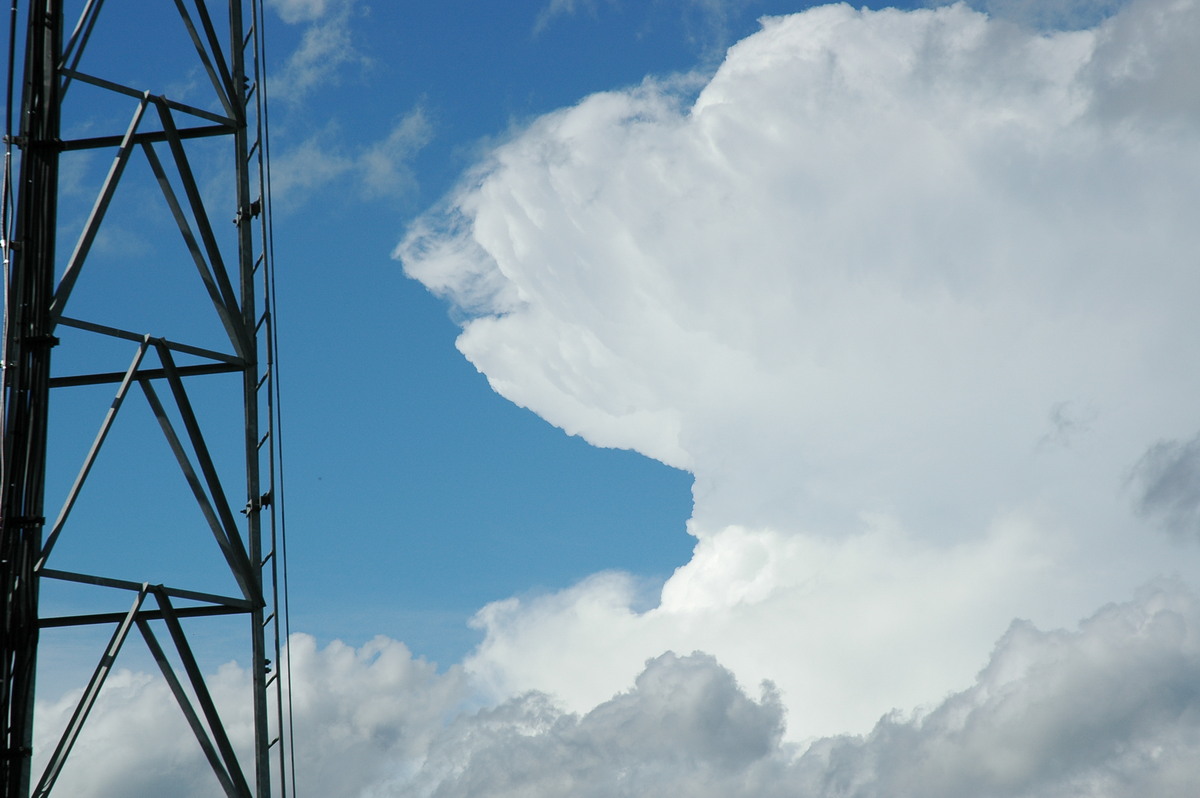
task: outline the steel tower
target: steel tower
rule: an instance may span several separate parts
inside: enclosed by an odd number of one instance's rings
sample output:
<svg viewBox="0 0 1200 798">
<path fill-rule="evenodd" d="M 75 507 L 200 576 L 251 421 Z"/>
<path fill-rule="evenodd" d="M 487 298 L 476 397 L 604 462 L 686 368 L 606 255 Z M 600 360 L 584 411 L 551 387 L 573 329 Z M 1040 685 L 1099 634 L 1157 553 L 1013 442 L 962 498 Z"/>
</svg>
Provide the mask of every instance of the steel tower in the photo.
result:
<svg viewBox="0 0 1200 798">
<path fill-rule="evenodd" d="M 14 3 L 10 25 L 3 245 L 5 276 L 0 573 L 3 613 L 0 641 L 0 798 L 49 796 L 117 659 L 140 636 L 143 661 L 156 664 L 213 775 L 213 793 L 234 796 L 286 795 L 286 676 L 279 671 L 281 624 L 276 466 L 277 444 L 268 184 L 260 0 L 109 0 L 32 0 Z M 39 649 L 69 630 L 97 643 L 86 688 L 54 744 L 34 751 L 34 701 Z M 252 734 L 231 735 L 203 672 L 203 643 L 231 636 L 252 676 L 242 706 L 252 705 Z M 18 117 L 12 87 L 24 52 Z M 88 173 L 97 176 L 91 200 L 81 200 Z M 65 214 L 67 192 L 80 213 Z M 149 465 L 152 450 L 168 467 Z"/>
</svg>

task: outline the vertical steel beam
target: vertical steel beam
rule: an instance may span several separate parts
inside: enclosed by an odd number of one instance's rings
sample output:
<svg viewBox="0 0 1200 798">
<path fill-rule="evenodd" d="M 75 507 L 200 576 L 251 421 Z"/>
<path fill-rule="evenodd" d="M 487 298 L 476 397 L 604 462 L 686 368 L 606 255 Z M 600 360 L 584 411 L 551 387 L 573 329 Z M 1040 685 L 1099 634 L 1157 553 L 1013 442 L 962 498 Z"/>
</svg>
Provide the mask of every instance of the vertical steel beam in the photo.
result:
<svg viewBox="0 0 1200 798">
<path fill-rule="evenodd" d="M 62 46 L 62 0 L 36 0 L 30 6 L 18 144 L 22 147 L 15 235 L 11 243 L 12 265 L 6 289 L 6 331 L 3 347 L 3 421 L 2 498 L 0 502 L 0 588 L 3 592 L 3 625 L 0 634 L 0 709 L 3 736 L 0 754 L 0 793 L 5 798 L 25 798 L 29 794 L 38 625 L 38 587 L 34 569 L 42 541 L 50 351 L 54 342 L 48 304 L 53 293 L 60 121 L 57 62 Z"/>
</svg>

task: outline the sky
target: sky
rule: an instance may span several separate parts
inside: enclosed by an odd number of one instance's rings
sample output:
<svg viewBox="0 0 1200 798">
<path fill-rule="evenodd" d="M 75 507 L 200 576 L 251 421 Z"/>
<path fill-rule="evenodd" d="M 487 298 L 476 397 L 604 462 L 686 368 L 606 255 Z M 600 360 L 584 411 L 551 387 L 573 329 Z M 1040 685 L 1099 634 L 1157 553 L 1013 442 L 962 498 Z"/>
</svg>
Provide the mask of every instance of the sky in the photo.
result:
<svg viewBox="0 0 1200 798">
<path fill-rule="evenodd" d="M 272 167 L 291 588 L 291 652 L 299 794 L 363 796 L 1026 796 L 1172 796 L 1197 792 L 1200 745 L 1200 424 L 1194 356 L 1200 178 L 1196 0 L 928 3 L 895 8 L 724 0 L 370 3 L 365 0 L 276 0 L 268 5 Z M 158 679 L 134 656 L 113 675 L 61 784 L 70 795 L 213 795 L 215 786 Z M 246 738 L 245 660 L 214 640 L 212 683 L 236 738 Z M 43 678 L 39 735 L 64 722 L 76 694 L 64 645 Z M 113 257 L 156 246 L 127 231 Z M 69 176 L 85 184 L 103 158 Z"/>
</svg>

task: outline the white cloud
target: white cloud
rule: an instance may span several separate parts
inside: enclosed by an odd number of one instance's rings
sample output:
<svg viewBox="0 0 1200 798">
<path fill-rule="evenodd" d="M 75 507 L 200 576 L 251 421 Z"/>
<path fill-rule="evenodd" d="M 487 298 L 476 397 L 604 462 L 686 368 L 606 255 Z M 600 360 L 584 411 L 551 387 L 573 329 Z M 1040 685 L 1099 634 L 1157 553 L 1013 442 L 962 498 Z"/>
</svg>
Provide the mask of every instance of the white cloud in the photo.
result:
<svg viewBox="0 0 1200 798">
<path fill-rule="evenodd" d="M 298 206 L 312 196 L 313 192 L 344 175 L 355 168 L 353 158 L 340 152 L 334 144 L 330 143 L 331 134 L 325 133 L 310 138 L 296 146 L 273 156 L 271 164 L 272 196 L 277 205 L 285 208 Z"/>
<path fill-rule="evenodd" d="M 346 147 L 340 144 L 336 126 L 330 126 L 292 148 L 272 157 L 272 196 L 278 207 L 286 210 L 300 206 L 317 195 L 318 191 L 334 181 L 352 176 L 365 199 L 410 197 L 416 193 L 417 182 L 410 165 L 411 160 L 432 138 L 432 126 L 422 107 L 416 106 L 397 120 L 390 131 L 382 139 L 355 147 Z"/>
<path fill-rule="evenodd" d="M 500 697 L 533 688 L 549 690 L 583 713 L 666 648 L 712 652 L 747 684 L 767 677 L 779 684 L 794 738 L 864 729 L 884 711 L 935 701 L 968 683 L 992 641 L 1014 615 L 1061 626 L 1161 572 L 1195 572 L 1200 553 L 1156 533 L 1129 493 L 1129 472 L 1153 443 L 1195 436 L 1200 372 L 1191 367 L 1200 276 L 1184 256 L 1200 244 L 1191 211 L 1200 201 L 1200 158 L 1193 144 L 1200 117 L 1191 88 L 1200 5 L 1184 0 L 1142 0 L 1093 29 L 1043 35 L 959 6 L 911 12 L 830 6 L 765 21 L 761 32 L 735 45 L 708 85 L 694 98 L 651 81 L 634 90 L 595 95 L 538 121 L 495 151 L 440 211 L 420 219 L 396 251 L 407 271 L 468 315 L 458 346 L 504 396 L 597 445 L 634 449 L 694 473 L 696 556 L 666 583 L 660 606 L 644 613 L 621 576 L 599 576 L 558 594 L 489 606 L 477 618 L 487 637 L 467 666 Z"/>
<path fill-rule="evenodd" d="M 286 23 L 293 24 L 301 22 L 309 22 L 324 16 L 333 4 L 335 0 L 268 0 L 268 5 L 273 8 Z"/>
<path fill-rule="evenodd" d="M 776 682 L 792 717 L 789 733 L 794 739 L 869 728 L 886 711 L 928 703 L 970 683 L 992 643 L 1016 614 L 1056 619 L 1078 617 L 1105 597 L 1093 585 L 1096 575 L 1076 573 L 1075 567 L 1087 558 L 1064 536 L 1049 540 L 1046 524 L 1015 518 L 996 524 L 985 538 L 944 547 L 919 541 L 881 519 L 867 520 L 864 531 L 844 540 L 730 526 L 699 541 L 693 558 L 666 583 L 658 607 L 641 613 L 631 609 L 643 603 L 630 579 L 619 574 L 601 574 L 568 590 L 538 598 L 498 602 L 482 610 L 475 620 L 487 637 L 465 664 L 477 684 L 493 696 L 515 695 L 535 688 L 553 694 L 575 711 L 585 711 L 618 690 L 637 673 L 644 659 L 666 649 L 711 651 L 745 683 Z M 1104 584 L 1125 583 L 1103 562 L 1087 562 L 1102 574 Z"/>
<path fill-rule="evenodd" d="M 585 8 L 589 13 L 596 14 L 596 0 L 549 0 L 546 6 L 539 13 L 534 24 L 534 34 L 539 33 L 546 29 L 551 21 L 556 17 L 563 15 L 572 15 Z"/>
<path fill-rule="evenodd" d="M 351 24 L 357 11 L 356 0 L 327 0 L 319 3 L 288 3 L 280 8 L 296 9 L 289 21 L 309 21 L 299 44 L 281 68 L 272 76 L 270 86 L 272 96 L 293 103 L 300 103 L 317 86 L 336 84 L 340 69 L 349 65 L 365 66 L 369 61 L 356 47 Z M 300 16 L 300 10 L 315 9 L 315 13 Z"/>
<path fill-rule="evenodd" d="M 719 55 L 719 51 L 729 44 L 730 20 L 754 5 L 754 0 L 679 0 L 677 4 L 681 23 L 688 38 L 708 56 Z M 586 13 L 594 17 L 600 12 L 597 0 L 550 0 L 539 13 L 535 21 L 533 31 L 535 35 L 544 32 L 556 17 Z M 608 6 L 620 9 L 622 5 L 616 0 L 608 0 Z"/>
<path fill-rule="evenodd" d="M 400 196 L 415 193 L 416 180 L 408 163 L 432 138 L 432 126 L 423 109 L 418 106 L 399 119 L 386 138 L 368 146 L 359 157 L 358 164 L 364 186 L 370 196 Z"/>
</svg>

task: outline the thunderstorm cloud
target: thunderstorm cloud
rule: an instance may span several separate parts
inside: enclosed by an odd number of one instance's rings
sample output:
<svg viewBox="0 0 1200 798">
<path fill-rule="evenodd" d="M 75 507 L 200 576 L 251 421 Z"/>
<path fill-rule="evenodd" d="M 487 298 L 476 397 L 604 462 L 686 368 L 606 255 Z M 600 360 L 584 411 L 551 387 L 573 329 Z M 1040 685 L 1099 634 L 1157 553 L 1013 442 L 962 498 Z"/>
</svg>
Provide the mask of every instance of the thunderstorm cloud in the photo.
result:
<svg viewBox="0 0 1200 798">
<path fill-rule="evenodd" d="M 562 592 L 490 604 L 475 618 L 486 637 L 466 666 L 497 698 L 539 688 L 583 712 L 631 682 L 644 661 L 666 650 L 708 652 L 748 685 L 771 679 L 789 711 L 788 739 L 869 729 L 885 712 L 936 702 L 969 682 L 1013 617 L 1063 627 L 1158 576 L 1195 567 L 1198 552 L 1154 527 L 1193 523 L 1197 504 L 1189 446 L 1196 431 L 1200 372 L 1189 367 L 1200 326 L 1193 308 L 1200 275 L 1189 256 L 1200 242 L 1190 211 L 1200 200 L 1196 74 L 1200 7 L 1192 1 L 1143 0 L 1108 16 L 1091 7 L 1092 27 L 1039 31 L 1010 3 L 997 18 L 960 4 L 908 12 L 832 5 L 762 21 L 762 31 L 738 43 L 698 92 L 686 78 L 595 95 L 539 119 L 494 151 L 438 209 L 419 219 L 396 251 L 408 273 L 453 303 L 465 319 L 458 346 L 500 394 L 596 445 L 633 449 L 694 474 L 694 556 L 665 583 L 658 607 L 640 612 L 630 579 L 603 573 Z"/>
</svg>

